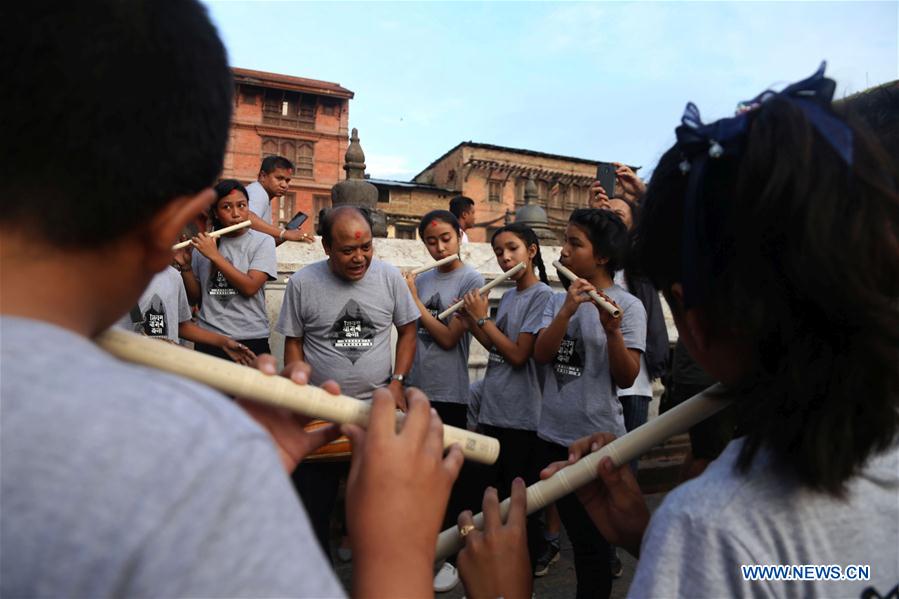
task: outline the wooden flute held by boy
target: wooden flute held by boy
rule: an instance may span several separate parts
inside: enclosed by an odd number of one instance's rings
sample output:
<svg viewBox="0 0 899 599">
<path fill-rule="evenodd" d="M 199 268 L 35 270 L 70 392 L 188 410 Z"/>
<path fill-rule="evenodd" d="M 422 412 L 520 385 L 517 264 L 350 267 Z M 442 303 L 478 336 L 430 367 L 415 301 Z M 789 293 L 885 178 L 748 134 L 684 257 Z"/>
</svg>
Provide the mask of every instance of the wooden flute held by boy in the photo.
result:
<svg viewBox="0 0 899 599">
<path fill-rule="evenodd" d="M 620 308 L 609 301 L 595 291 L 591 291 L 587 293 L 597 305 L 605 310 L 615 318 L 619 318 L 621 314 Z M 558 261 L 554 261 L 552 265 L 556 268 L 557 272 L 566 278 L 571 282 L 575 282 L 579 277 L 563 265 Z"/>
<path fill-rule="evenodd" d="M 452 262 L 458 259 L 461 260 L 461 258 L 457 255 L 452 255 L 446 257 L 427 265 L 419 267 L 411 271 L 411 275 L 415 276 L 439 267 Z"/>
<path fill-rule="evenodd" d="M 209 233 L 209 236 L 213 238 L 217 238 L 234 231 L 251 226 L 251 220 L 246 220 L 239 223 L 215 230 Z M 190 240 L 186 240 L 175 244 L 172 248 L 173 251 L 184 248 L 190 245 Z"/>
<path fill-rule="evenodd" d="M 489 292 L 493 288 L 516 274 L 525 268 L 525 262 L 520 262 L 479 289 L 478 293 L 482 295 Z M 443 320 L 459 309 L 464 305 L 464 301 L 460 300 L 438 315 L 438 319 Z"/>
<path fill-rule="evenodd" d="M 337 423 L 351 423 L 366 427 L 370 411 L 370 404 L 351 397 L 331 394 L 313 385 L 299 385 L 283 377 L 266 375 L 257 370 L 222 359 L 193 351 L 174 344 L 166 343 L 112 327 L 94 339 L 98 345 L 118 358 L 186 377 L 207 385 L 228 394 L 271 405 L 287 408 L 304 415 Z M 485 464 L 495 463 L 499 453 L 499 443 L 496 439 L 454 427 L 443 425 L 444 447 L 458 444 L 465 458 Z"/>
<path fill-rule="evenodd" d="M 692 426 L 716 413 L 729 405 L 730 401 L 715 397 L 723 388 L 720 384 L 716 384 L 652 420 L 557 472 L 551 477 L 527 487 L 527 513 L 531 514 L 549 505 L 598 477 L 597 471 L 600 461 L 607 456 L 611 458 L 616 467 L 624 465 L 671 437 L 687 430 Z M 460 550 L 464 544 L 464 539 L 460 536 L 458 527 L 452 527 L 440 533 L 437 541 L 436 560 L 444 559 Z M 511 502 L 509 497 L 500 504 L 502 520 L 506 520 Z M 483 513 L 478 513 L 472 520 L 479 530 L 483 527 Z"/>
</svg>

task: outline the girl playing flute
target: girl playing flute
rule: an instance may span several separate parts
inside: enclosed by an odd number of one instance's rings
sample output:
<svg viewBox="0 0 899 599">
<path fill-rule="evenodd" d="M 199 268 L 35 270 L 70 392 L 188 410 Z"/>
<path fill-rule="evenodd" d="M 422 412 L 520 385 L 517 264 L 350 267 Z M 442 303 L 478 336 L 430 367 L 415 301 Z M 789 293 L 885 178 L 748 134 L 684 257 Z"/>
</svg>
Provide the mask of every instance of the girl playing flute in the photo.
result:
<svg viewBox="0 0 899 599">
<path fill-rule="evenodd" d="M 200 327 L 237 340 L 257 355 L 269 353 L 269 323 L 265 306 L 264 284 L 269 280 L 274 280 L 277 274 L 277 266 L 274 241 L 269 236 L 248 228 L 242 228 L 223 236 L 217 241 L 204 232 L 190 240 L 196 250 L 188 266 L 187 259 L 180 254 L 176 254 L 190 303 L 200 303 L 198 318 Z M 215 229 L 232 225 L 246 220 L 249 209 L 246 191 L 237 180 L 223 180 L 215 186 L 216 199 L 209 212 Z M 197 343 L 195 347 L 199 351 L 221 357 L 227 357 L 219 347 Z"/>
<path fill-rule="evenodd" d="M 620 435 L 626 433 L 622 408 L 615 389 L 631 387 L 639 371 L 641 355 L 645 348 L 646 326 L 645 310 L 639 300 L 612 282 L 614 274 L 623 264 L 629 243 L 626 227 L 618 216 L 608 210 L 578 209 L 573 212 L 568 223 L 560 256 L 561 263 L 579 277 L 573 284 L 561 276 L 567 292 L 554 294 L 546 306 L 534 352 L 535 361 L 546 366 L 543 389 L 543 403 L 538 432 L 538 461 L 541 467 L 567 458 L 569 444 L 596 430 L 607 430 Z M 573 546 L 577 585 L 577 597 L 607 597 L 611 591 L 610 548 L 575 497 L 569 496 L 557 502 L 558 511 Z M 621 317 L 616 319 L 590 299 L 589 290 L 599 292 L 622 309 Z"/>
<path fill-rule="evenodd" d="M 484 286 L 484 278 L 473 268 L 457 260 L 416 276 L 404 273 L 410 291 L 421 314 L 418 324 L 417 342 L 413 366 L 409 376 L 409 384 L 424 390 L 444 423 L 462 428 L 466 426 L 467 399 L 469 383 L 468 370 L 468 355 L 471 336 L 462 318 L 450 318 L 448 322 L 440 321 L 436 316 L 470 291 Z M 420 236 L 431 256 L 437 261 L 459 253 L 461 230 L 457 219 L 450 211 L 436 210 L 428 213 L 421 220 L 418 228 Z"/>
<path fill-rule="evenodd" d="M 463 316 L 475 337 L 489 352 L 488 365 L 480 392 L 482 398 L 478 413 L 478 427 L 481 432 L 499 439 L 502 447 L 492 478 L 501 498 L 509 495 L 512 482 L 516 477 L 523 477 L 529 482 L 536 480 L 536 433 L 540 416 L 541 392 L 537 368 L 533 358 L 534 345 L 544 309 L 552 294 L 548 283 L 537 236 L 528 226 L 514 222 L 498 230 L 493 236 L 491 242 L 500 267 L 506 271 L 523 261 L 527 267 L 511 278 L 516 286 L 503 294 L 494 319 L 490 317 L 488 299 L 475 291 L 466 294 Z M 536 539 L 540 534 L 538 522 L 532 517 L 531 532 L 536 550 Z M 539 270 L 539 279 L 533 270 Z"/>
<path fill-rule="evenodd" d="M 484 278 L 472 267 L 457 260 L 416 276 L 408 272 L 404 274 L 412 296 L 421 314 L 418 324 L 415 356 L 408 383 L 425 391 L 444 424 L 466 428 L 469 381 L 468 360 L 471 337 L 463 318 L 450 316 L 446 323 L 437 316 L 469 291 L 478 289 L 484 285 Z M 450 256 L 458 255 L 461 238 L 461 228 L 453 212 L 436 210 L 426 214 L 419 223 L 419 235 L 434 260 L 440 260 Z M 475 482 L 485 468 L 474 464 L 464 466 L 453 489 L 443 526 L 452 526 L 462 509 L 475 507 L 484 488 Z M 454 588 L 459 581 L 454 559 L 450 558 L 440 569 L 434 579 L 434 591 L 445 592 Z"/>
</svg>

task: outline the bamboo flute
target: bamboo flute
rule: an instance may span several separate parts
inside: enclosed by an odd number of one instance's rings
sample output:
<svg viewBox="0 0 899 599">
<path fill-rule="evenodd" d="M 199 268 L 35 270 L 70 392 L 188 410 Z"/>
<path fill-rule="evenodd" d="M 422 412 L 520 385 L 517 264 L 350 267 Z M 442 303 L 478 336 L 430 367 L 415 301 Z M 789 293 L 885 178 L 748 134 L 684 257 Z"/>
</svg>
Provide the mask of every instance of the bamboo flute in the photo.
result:
<svg viewBox="0 0 899 599">
<path fill-rule="evenodd" d="M 493 288 L 516 274 L 525 268 L 525 262 L 520 262 L 485 285 L 478 290 L 478 294 L 484 294 L 488 292 Z M 438 315 L 438 319 L 443 320 L 459 309 L 464 305 L 464 301 L 460 300 Z"/>
<path fill-rule="evenodd" d="M 330 394 L 313 385 L 299 385 L 283 377 L 266 375 L 254 368 L 242 366 L 226 360 L 193 351 L 174 344 L 165 343 L 120 329 L 111 328 L 94 339 L 101 347 L 118 358 L 186 377 L 232 395 L 267 404 L 286 408 L 311 417 L 338 423 L 349 423 L 366 426 L 371 408 L 368 403 L 348 396 Z M 443 425 L 444 447 L 458 444 L 465 458 L 485 464 L 494 464 L 499 453 L 499 443 L 496 439 L 454 427 Z"/>
<path fill-rule="evenodd" d="M 213 231 L 208 234 L 210 237 L 217 238 L 228 233 L 250 226 L 252 221 L 246 219 L 245 221 L 219 229 Z M 173 246 L 172 250 L 178 250 L 189 246 L 191 242 L 189 239 L 178 243 Z"/>
<path fill-rule="evenodd" d="M 412 270 L 411 273 L 414 277 L 418 275 L 431 270 L 452 262 L 458 259 L 461 260 L 461 258 L 457 255 L 451 255 L 434 262 L 428 265 L 422 266 Z"/>
<path fill-rule="evenodd" d="M 549 478 L 527 487 L 527 513 L 532 514 L 597 478 L 598 465 L 604 457 L 609 456 L 616 466 L 624 465 L 672 436 L 679 434 L 726 407 L 731 401 L 714 397 L 724 388 L 720 384 L 716 384 L 607 445 L 560 470 Z M 464 544 L 464 540 L 459 534 L 458 526 L 440 532 L 437 541 L 436 560 L 445 559 L 460 550 Z M 508 497 L 500 504 L 501 516 L 504 522 L 507 517 L 511 501 Z M 479 513 L 472 520 L 479 530 L 483 527 L 483 513 Z"/>
</svg>

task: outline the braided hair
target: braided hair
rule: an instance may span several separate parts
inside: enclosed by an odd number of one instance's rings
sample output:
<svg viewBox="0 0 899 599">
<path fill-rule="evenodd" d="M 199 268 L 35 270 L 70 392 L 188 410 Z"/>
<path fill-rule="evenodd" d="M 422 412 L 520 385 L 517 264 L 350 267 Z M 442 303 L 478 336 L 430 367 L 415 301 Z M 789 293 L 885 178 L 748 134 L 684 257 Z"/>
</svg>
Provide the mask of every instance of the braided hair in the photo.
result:
<svg viewBox="0 0 899 599">
<path fill-rule="evenodd" d="M 495 231 L 491 239 L 491 246 L 499 234 L 507 232 L 514 234 L 518 237 L 528 246 L 535 245 L 537 249 L 536 253 L 532 261 L 533 265 L 537 267 L 539 275 L 539 279 L 545 284 L 549 285 L 545 267 L 542 257 L 540 247 L 539 240 L 535 232 L 529 227 L 522 223 L 514 223 L 506 225 Z"/>
</svg>

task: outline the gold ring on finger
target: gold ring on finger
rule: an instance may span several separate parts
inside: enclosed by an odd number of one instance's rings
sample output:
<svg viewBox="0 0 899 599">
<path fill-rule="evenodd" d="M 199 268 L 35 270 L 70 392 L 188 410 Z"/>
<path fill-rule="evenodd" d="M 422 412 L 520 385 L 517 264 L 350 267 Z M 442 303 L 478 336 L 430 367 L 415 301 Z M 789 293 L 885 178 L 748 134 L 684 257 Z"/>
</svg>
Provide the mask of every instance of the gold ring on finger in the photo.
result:
<svg viewBox="0 0 899 599">
<path fill-rule="evenodd" d="M 461 538 L 465 538 L 469 533 L 476 529 L 476 525 L 470 523 L 465 525 L 459 526 L 459 534 Z"/>
</svg>

